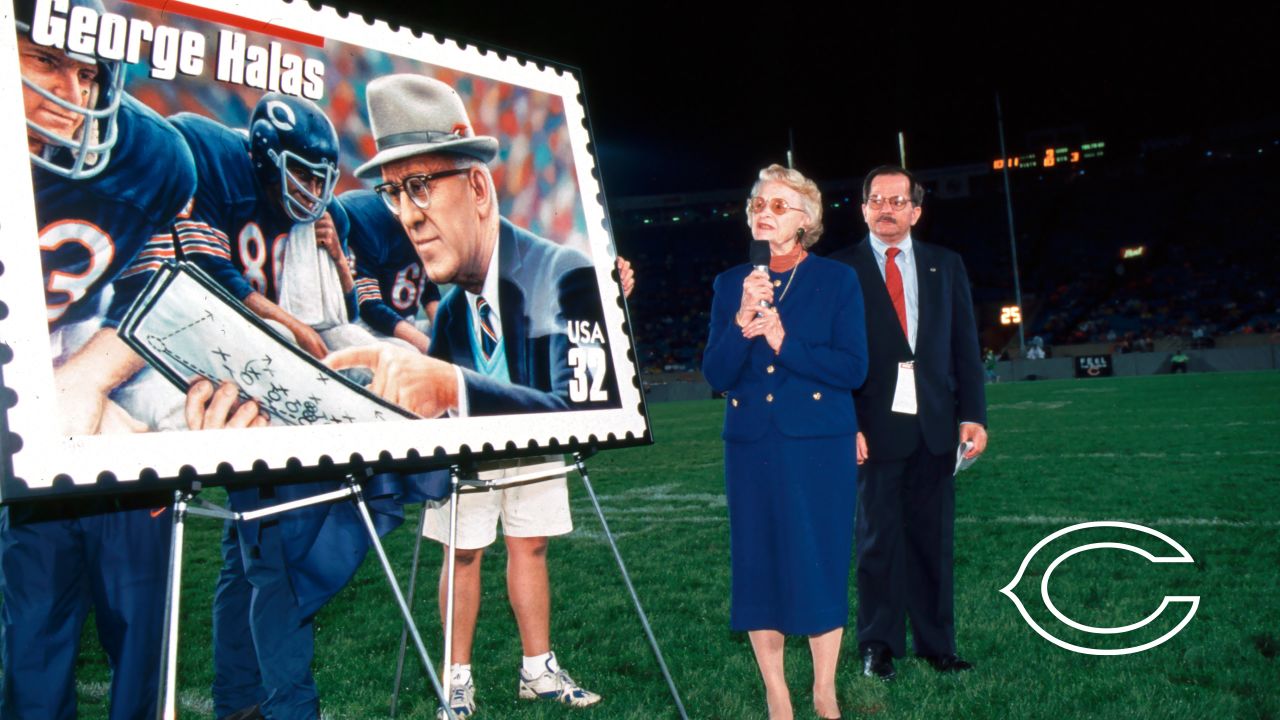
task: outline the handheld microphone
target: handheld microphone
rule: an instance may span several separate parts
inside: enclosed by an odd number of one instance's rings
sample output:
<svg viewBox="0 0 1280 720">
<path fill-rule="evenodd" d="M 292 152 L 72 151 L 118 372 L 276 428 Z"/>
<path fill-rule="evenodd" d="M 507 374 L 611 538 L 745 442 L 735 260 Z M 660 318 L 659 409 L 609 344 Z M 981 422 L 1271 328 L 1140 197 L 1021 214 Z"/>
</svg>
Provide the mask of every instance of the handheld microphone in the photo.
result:
<svg viewBox="0 0 1280 720">
<path fill-rule="evenodd" d="M 756 271 L 767 272 L 771 255 L 768 241 L 764 240 L 752 240 L 750 244 L 749 257 L 751 263 Z"/>
<path fill-rule="evenodd" d="M 762 240 L 752 240 L 750 246 L 749 254 L 750 262 L 754 267 L 754 271 L 767 274 L 771 255 L 768 241 Z M 770 305 L 767 301 L 761 300 L 760 307 L 768 308 Z"/>
</svg>

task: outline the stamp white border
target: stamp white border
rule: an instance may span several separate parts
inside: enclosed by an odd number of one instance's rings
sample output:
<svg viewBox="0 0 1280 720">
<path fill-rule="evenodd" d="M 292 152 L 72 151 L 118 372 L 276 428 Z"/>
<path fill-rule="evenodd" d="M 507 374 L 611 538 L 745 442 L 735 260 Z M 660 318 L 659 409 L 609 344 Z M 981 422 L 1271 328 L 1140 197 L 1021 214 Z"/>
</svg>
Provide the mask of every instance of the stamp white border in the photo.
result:
<svg viewBox="0 0 1280 720">
<path fill-rule="evenodd" d="M 26 133 L 12 4 L 0 6 L 0 138 L 0 166 L 11 169 L 6 200 L 0 211 L 0 300 L 8 311 L 0 320 L 0 342 L 10 347 L 12 359 L 2 367 L 4 386 L 16 394 L 16 403 L 4 410 L 8 430 L 3 443 L 5 467 L 0 499 L 93 490 L 106 472 L 114 475 L 116 491 L 136 487 L 143 471 L 154 471 L 165 482 L 185 471 L 210 476 L 224 463 L 237 473 L 248 472 L 256 462 L 280 471 L 293 461 L 309 468 L 330 460 L 344 466 L 357 455 L 364 459 L 450 456 L 478 453 L 489 457 L 551 447 L 557 451 L 647 443 L 651 436 L 620 289 L 613 277 L 614 247 L 596 167 L 578 73 L 570 68 L 522 58 L 516 53 L 480 48 L 405 28 L 394 30 L 382 20 L 370 23 L 354 13 L 344 18 L 331 6 L 314 10 L 302 2 L 202 0 L 201 7 L 324 36 L 328 56 L 333 42 L 362 47 L 559 96 L 563 100 L 590 250 L 603 303 L 608 347 L 613 361 L 621 403 L 617 409 L 361 424 L 123 435 L 67 436 L 60 434 L 38 244 L 34 200 L 27 150 L 19 140 Z M 108 3 L 108 11 L 121 12 L 130 5 Z M 213 69 L 205 69 L 205 81 L 212 82 Z"/>
</svg>

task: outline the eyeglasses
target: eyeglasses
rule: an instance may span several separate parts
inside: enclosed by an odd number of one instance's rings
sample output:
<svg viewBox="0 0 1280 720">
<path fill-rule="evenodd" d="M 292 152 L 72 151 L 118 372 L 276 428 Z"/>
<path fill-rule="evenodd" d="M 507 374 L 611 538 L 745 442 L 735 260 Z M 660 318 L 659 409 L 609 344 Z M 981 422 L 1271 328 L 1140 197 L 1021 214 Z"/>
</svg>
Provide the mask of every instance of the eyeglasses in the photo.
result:
<svg viewBox="0 0 1280 720">
<path fill-rule="evenodd" d="M 416 174 L 405 177 L 400 183 L 392 182 L 383 183 L 375 186 L 374 190 L 393 213 L 398 215 L 400 211 L 400 204 L 399 197 L 402 191 L 406 192 L 415 206 L 424 211 L 429 209 L 431 197 L 429 183 L 434 180 L 462 174 L 469 172 L 470 168 L 457 168 L 429 174 Z"/>
<path fill-rule="evenodd" d="M 758 196 L 754 196 L 747 199 L 747 212 L 754 214 L 762 212 L 767 206 L 772 213 L 779 216 L 783 215 L 789 211 L 794 210 L 807 213 L 803 208 L 795 207 L 791 207 L 785 199 L 777 197 L 768 199 Z"/>
<path fill-rule="evenodd" d="M 875 210 L 881 210 L 887 202 L 894 211 L 900 211 L 904 209 L 911 203 L 910 199 L 902 195 L 898 195 L 887 197 L 877 194 L 873 194 L 867 198 L 865 204 Z"/>
</svg>

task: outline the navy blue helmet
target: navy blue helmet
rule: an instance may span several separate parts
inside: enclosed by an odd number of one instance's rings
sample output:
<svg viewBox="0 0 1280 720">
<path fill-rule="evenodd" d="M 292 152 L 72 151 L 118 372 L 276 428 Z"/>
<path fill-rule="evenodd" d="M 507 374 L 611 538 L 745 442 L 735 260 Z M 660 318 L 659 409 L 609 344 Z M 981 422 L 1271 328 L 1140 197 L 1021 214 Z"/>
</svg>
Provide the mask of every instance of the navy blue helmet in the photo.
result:
<svg viewBox="0 0 1280 720">
<path fill-rule="evenodd" d="M 70 101 L 25 76 L 22 81 L 26 91 L 35 93 L 78 121 L 74 135 L 70 137 L 30 119 L 26 122 L 30 134 L 36 136 L 44 146 L 39 153 L 31 153 L 31 161 L 36 166 L 73 180 L 89 179 L 105 170 L 118 137 L 118 113 L 124 93 L 125 70 L 122 62 L 103 59 L 50 47 L 50 52 L 61 52 L 74 61 L 97 65 L 97 75 L 84 106 Z M 15 21 L 19 33 L 31 39 L 35 15 L 35 0 L 18 0 L 15 4 Z M 67 15 L 77 8 L 86 8 L 100 15 L 106 12 L 101 0 L 70 0 Z"/>
<path fill-rule="evenodd" d="M 279 189 L 284 210 L 296 222 L 309 223 L 319 219 L 330 202 L 339 176 L 338 162 L 339 142 L 333 124 L 313 101 L 277 93 L 267 93 L 256 104 L 249 120 L 251 157 L 255 171 L 266 187 Z"/>
</svg>

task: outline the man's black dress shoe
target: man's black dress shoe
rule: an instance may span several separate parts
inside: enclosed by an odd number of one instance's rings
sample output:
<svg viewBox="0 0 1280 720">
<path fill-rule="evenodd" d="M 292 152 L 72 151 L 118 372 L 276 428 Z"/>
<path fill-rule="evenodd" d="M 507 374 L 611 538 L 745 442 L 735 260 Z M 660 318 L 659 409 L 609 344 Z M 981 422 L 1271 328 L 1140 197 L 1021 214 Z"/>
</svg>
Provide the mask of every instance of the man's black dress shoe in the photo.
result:
<svg viewBox="0 0 1280 720">
<path fill-rule="evenodd" d="M 924 659 L 937 671 L 946 673 L 951 672 L 958 672 L 972 670 L 974 666 L 969 662 L 964 660 L 953 654 L 937 656 L 920 656 Z"/>
<path fill-rule="evenodd" d="M 863 674 L 868 677 L 873 677 L 887 682 L 897 677 L 892 658 L 892 654 L 887 647 L 876 645 L 871 645 L 863 648 Z"/>
</svg>

